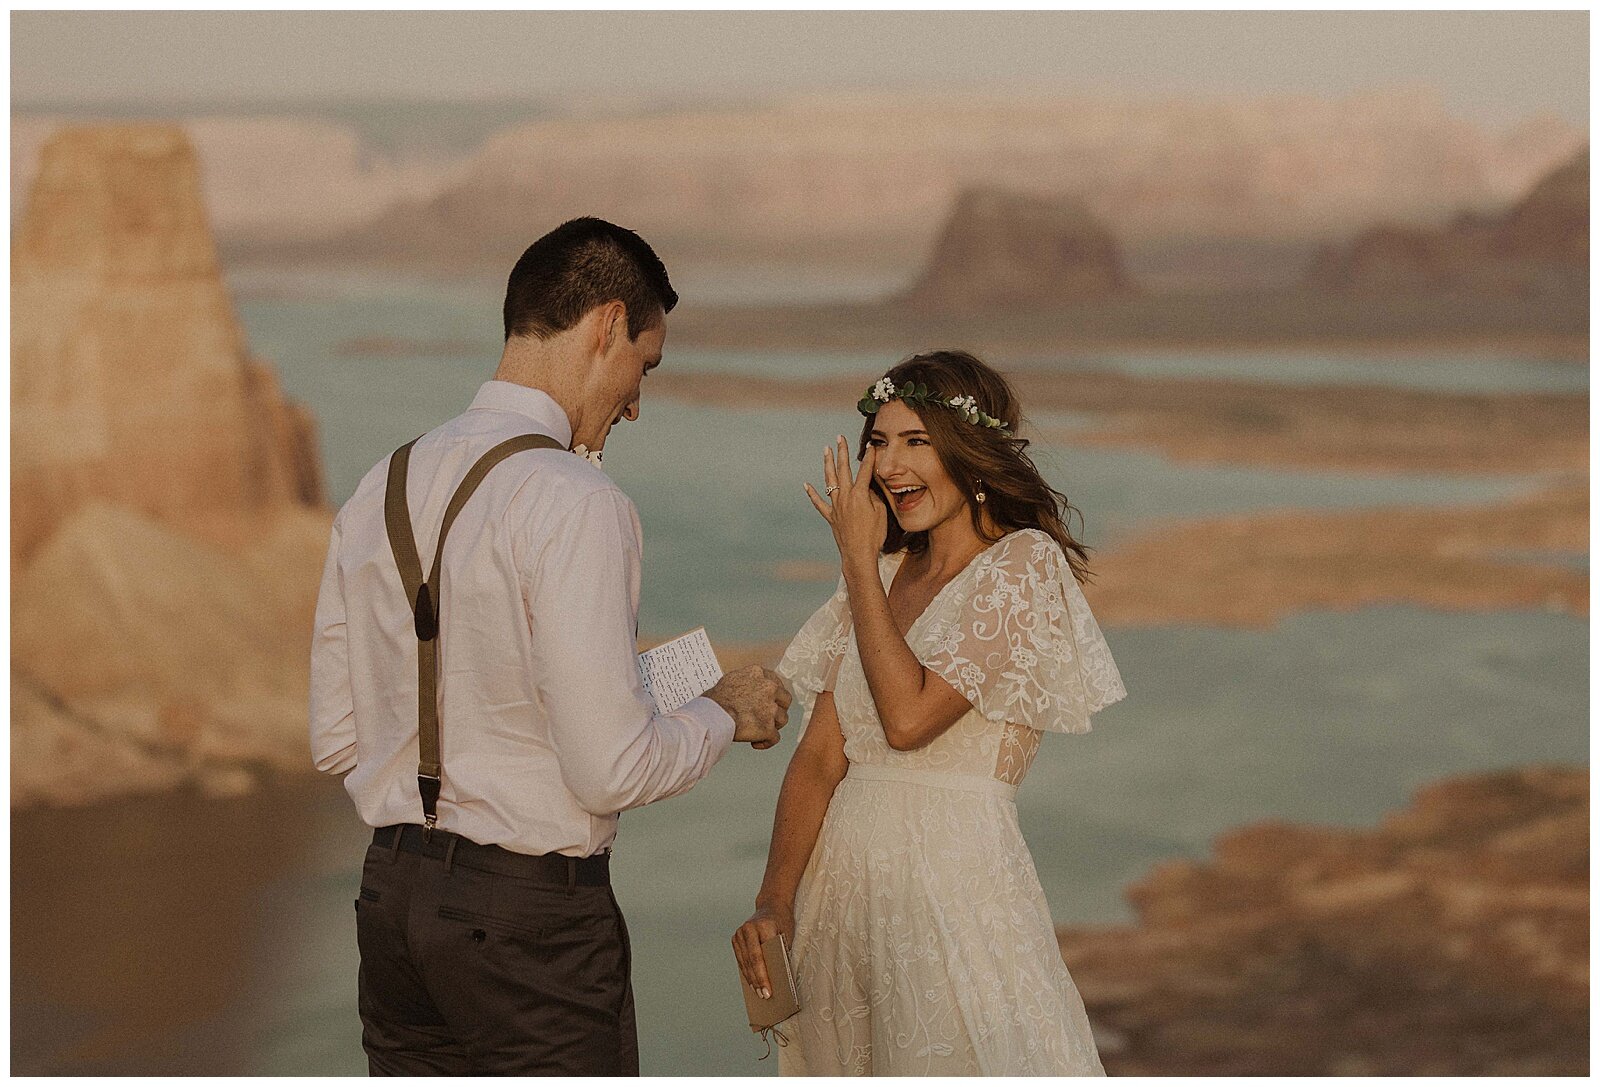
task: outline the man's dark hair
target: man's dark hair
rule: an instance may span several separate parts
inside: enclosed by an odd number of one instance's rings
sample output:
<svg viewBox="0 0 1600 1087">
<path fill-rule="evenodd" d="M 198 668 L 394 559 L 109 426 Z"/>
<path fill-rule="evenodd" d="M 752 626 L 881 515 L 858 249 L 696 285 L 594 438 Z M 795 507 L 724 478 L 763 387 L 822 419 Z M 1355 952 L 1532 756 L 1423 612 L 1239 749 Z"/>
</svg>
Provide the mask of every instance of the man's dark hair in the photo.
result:
<svg viewBox="0 0 1600 1087">
<path fill-rule="evenodd" d="M 505 338 L 528 334 L 542 339 L 572 328 L 582 316 L 597 306 L 618 299 L 626 306 L 630 341 L 658 322 L 657 312 L 670 313 L 679 299 L 670 284 L 665 266 L 651 247 L 635 232 L 591 216 L 567 221 L 529 246 L 510 273 L 504 304 Z"/>
</svg>

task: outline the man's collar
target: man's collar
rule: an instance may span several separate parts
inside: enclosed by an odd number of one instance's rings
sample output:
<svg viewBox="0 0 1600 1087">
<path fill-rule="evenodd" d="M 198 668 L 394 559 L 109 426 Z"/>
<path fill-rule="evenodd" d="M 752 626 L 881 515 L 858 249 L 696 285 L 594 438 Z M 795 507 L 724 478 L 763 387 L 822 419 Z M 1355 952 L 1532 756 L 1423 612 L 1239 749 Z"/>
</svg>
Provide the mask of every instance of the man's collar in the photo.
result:
<svg viewBox="0 0 1600 1087">
<path fill-rule="evenodd" d="M 560 441 L 565 446 L 570 446 L 572 438 L 571 424 L 565 412 L 550 395 L 542 390 L 493 378 L 481 385 L 469 408 L 511 412 L 524 416 L 537 424 L 538 430 Z"/>
</svg>

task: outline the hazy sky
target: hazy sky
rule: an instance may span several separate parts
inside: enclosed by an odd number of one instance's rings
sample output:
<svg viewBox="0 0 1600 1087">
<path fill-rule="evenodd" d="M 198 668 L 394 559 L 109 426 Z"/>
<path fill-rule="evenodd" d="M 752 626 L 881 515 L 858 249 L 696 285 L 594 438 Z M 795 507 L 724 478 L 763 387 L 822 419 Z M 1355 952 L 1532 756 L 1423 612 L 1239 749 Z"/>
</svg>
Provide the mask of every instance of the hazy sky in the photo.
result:
<svg viewBox="0 0 1600 1087">
<path fill-rule="evenodd" d="M 154 101 L 203 105 L 214 100 L 461 99 L 592 95 L 694 97 L 855 87 L 1042 87 L 1069 93 L 1142 94 L 1301 93 L 1339 95 L 1370 88 L 1420 85 L 1436 88 L 1453 113 L 1497 122 L 1545 109 L 1584 125 L 1588 117 L 1588 12 L 620 12 L 18 12 L 10 17 L 13 104 Z"/>
</svg>

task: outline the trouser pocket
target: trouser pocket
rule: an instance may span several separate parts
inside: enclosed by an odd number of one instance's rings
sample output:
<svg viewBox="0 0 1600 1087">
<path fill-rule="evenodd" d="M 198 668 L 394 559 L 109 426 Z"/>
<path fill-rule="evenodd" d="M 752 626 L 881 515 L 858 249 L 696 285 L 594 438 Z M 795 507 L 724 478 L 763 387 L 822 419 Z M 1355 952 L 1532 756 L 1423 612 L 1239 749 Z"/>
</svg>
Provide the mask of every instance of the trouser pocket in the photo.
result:
<svg viewBox="0 0 1600 1087">
<path fill-rule="evenodd" d="M 626 932 L 609 888 L 542 884 L 456 866 L 440 883 L 441 899 L 430 909 L 427 977 L 449 1021 L 471 1031 L 478 1073 L 623 1075 L 636 1065 L 633 1022 L 628 1010 L 630 959 Z"/>
</svg>

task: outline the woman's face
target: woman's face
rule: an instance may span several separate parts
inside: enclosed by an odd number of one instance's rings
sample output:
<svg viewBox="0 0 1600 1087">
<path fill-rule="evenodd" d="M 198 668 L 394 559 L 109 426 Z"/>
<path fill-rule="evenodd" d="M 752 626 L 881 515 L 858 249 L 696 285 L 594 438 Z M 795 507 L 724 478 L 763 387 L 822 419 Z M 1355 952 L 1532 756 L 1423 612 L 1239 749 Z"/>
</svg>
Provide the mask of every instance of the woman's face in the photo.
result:
<svg viewBox="0 0 1600 1087">
<path fill-rule="evenodd" d="M 968 501 L 945 471 L 917 412 L 897 399 L 881 406 L 875 416 L 868 444 L 876 449 L 875 477 L 883 491 L 890 499 L 890 509 L 902 530 L 908 533 L 927 531 L 958 515 L 967 517 Z"/>
</svg>

